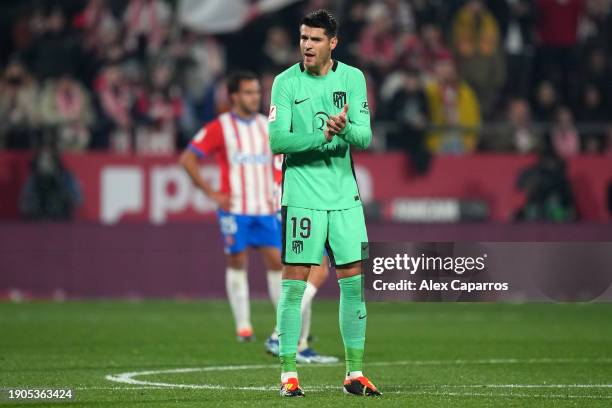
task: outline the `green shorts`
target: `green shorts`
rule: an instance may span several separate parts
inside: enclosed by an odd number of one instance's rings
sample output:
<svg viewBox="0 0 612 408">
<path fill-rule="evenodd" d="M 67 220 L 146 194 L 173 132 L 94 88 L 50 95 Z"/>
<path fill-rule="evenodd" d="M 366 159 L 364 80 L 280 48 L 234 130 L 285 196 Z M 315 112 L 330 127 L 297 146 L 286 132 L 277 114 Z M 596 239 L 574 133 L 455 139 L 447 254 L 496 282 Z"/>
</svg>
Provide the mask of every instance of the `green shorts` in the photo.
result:
<svg viewBox="0 0 612 408">
<path fill-rule="evenodd" d="M 362 260 L 368 258 L 368 240 L 363 209 L 360 205 L 349 209 L 328 211 L 287 206 L 283 206 L 281 210 L 282 226 L 282 245 L 281 254 L 283 263 L 287 265 L 317 265 L 321 263 L 323 249 L 327 250 L 328 255 L 332 265 L 343 265 Z"/>
</svg>

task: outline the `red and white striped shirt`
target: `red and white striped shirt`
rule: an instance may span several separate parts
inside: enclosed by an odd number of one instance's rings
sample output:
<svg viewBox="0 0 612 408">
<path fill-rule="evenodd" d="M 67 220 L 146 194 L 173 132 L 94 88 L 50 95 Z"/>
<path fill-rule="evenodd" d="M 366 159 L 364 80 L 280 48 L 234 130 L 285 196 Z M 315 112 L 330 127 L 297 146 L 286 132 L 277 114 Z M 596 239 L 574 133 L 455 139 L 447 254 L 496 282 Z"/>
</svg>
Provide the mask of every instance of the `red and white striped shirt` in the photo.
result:
<svg viewBox="0 0 612 408">
<path fill-rule="evenodd" d="M 274 182 L 275 186 L 274 191 L 274 205 L 276 210 L 280 211 L 281 207 L 282 191 L 283 172 L 282 171 L 284 156 L 283 154 L 276 154 L 273 159 L 273 166 Z"/>
<path fill-rule="evenodd" d="M 220 191 L 229 195 L 231 199 L 230 212 L 235 214 L 252 215 L 270 215 L 275 213 L 277 209 L 274 202 L 273 155 L 270 149 L 267 128 L 267 117 L 257 113 L 251 120 L 244 120 L 231 113 L 224 113 L 208 124 L 196 134 L 188 147 L 199 156 L 214 154 L 218 160 L 221 176 L 221 186 Z"/>
</svg>

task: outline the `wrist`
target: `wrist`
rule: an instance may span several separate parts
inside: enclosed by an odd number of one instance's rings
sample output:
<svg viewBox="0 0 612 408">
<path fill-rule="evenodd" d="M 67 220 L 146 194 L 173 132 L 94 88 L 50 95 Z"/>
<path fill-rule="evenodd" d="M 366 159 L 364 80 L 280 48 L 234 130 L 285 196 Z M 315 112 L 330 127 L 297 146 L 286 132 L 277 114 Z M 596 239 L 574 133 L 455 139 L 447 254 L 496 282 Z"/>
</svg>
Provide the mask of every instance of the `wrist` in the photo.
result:
<svg viewBox="0 0 612 408">
<path fill-rule="evenodd" d="M 324 145 L 330 142 L 331 142 L 331 138 L 328 138 L 328 134 L 326 131 L 322 131 L 320 135 L 321 135 L 321 145 Z"/>
<path fill-rule="evenodd" d="M 345 126 L 338 134 L 343 136 L 349 133 L 351 129 L 352 125 L 348 120 Z"/>
</svg>

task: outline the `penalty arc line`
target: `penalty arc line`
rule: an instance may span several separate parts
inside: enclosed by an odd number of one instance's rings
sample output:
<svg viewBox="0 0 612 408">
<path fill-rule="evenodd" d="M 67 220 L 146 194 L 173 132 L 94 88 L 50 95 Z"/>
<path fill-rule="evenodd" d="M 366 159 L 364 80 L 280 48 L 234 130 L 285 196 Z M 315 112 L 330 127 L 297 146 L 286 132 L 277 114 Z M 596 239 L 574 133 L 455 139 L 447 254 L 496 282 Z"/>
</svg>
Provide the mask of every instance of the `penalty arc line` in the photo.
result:
<svg viewBox="0 0 612 408">
<path fill-rule="evenodd" d="M 228 386 L 216 384 L 190 384 L 155 382 L 134 379 L 138 376 L 201 372 L 243 370 L 251 370 L 277 368 L 276 364 L 213 366 L 193 368 L 181 368 L 175 369 L 142 371 L 108 375 L 104 378 L 110 381 L 139 386 L 131 389 L 153 389 L 172 388 L 224 390 L 274 391 L 275 387 L 251 387 Z M 375 366 L 410 365 L 456 365 L 479 364 L 539 364 L 612 363 L 612 359 L 607 358 L 597 359 L 580 358 L 576 359 L 553 359 L 549 358 L 531 359 L 501 359 L 466 360 L 437 360 L 381 362 L 373 362 L 368 365 Z M 418 385 L 407 387 L 395 386 L 391 388 L 478 388 L 487 389 L 540 388 L 574 389 L 581 388 L 591 389 L 596 388 L 612 388 L 612 384 L 480 384 L 464 385 L 443 384 L 439 385 Z M 578 398 L 610 399 L 612 396 L 578 395 L 557 395 L 545 394 L 541 395 L 523 394 L 504 394 L 464 393 L 441 391 L 443 392 L 433 392 L 438 395 L 506 397 Z M 314 386 L 307 389 L 315 392 L 339 388 L 331 386 Z M 341 366 L 341 363 L 321 365 L 316 367 L 328 367 Z M 411 394 L 418 394 L 420 391 L 407 391 Z M 400 390 L 395 393 L 402 393 Z"/>
</svg>

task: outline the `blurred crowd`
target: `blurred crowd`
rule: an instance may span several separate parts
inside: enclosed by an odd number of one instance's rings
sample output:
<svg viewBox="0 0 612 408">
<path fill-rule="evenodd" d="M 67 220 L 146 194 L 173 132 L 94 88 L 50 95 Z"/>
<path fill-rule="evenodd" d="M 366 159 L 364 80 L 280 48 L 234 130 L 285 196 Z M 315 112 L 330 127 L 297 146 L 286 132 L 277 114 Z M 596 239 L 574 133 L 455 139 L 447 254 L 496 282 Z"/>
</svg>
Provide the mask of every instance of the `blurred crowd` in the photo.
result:
<svg viewBox="0 0 612 408">
<path fill-rule="evenodd" d="M 432 154 L 465 154 L 475 151 L 530 153 L 551 151 L 563 159 L 581 153 L 612 154 L 612 0 L 385 0 L 373 1 L 313 0 L 294 3 L 273 14 L 253 14 L 244 27 L 232 33 L 206 34 L 206 26 L 197 32 L 182 25 L 176 11 L 180 0 L 82 0 L 50 1 L 41 0 L 3 3 L 5 20 L 1 50 L 2 75 L 0 82 L 0 148 L 31 148 L 40 140 L 55 140 L 59 151 L 99 149 L 118 153 L 169 154 L 183 147 L 202 124 L 228 107 L 223 78 L 232 68 L 252 69 L 261 75 L 264 94 L 262 112 L 268 111 L 270 86 L 275 75 L 299 60 L 297 29 L 300 17 L 314 8 L 329 8 L 339 18 L 339 44 L 335 57 L 363 69 L 368 80 L 370 108 L 374 121 L 378 149 L 403 149 L 411 155 L 416 169 L 425 170 Z"/>
</svg>

